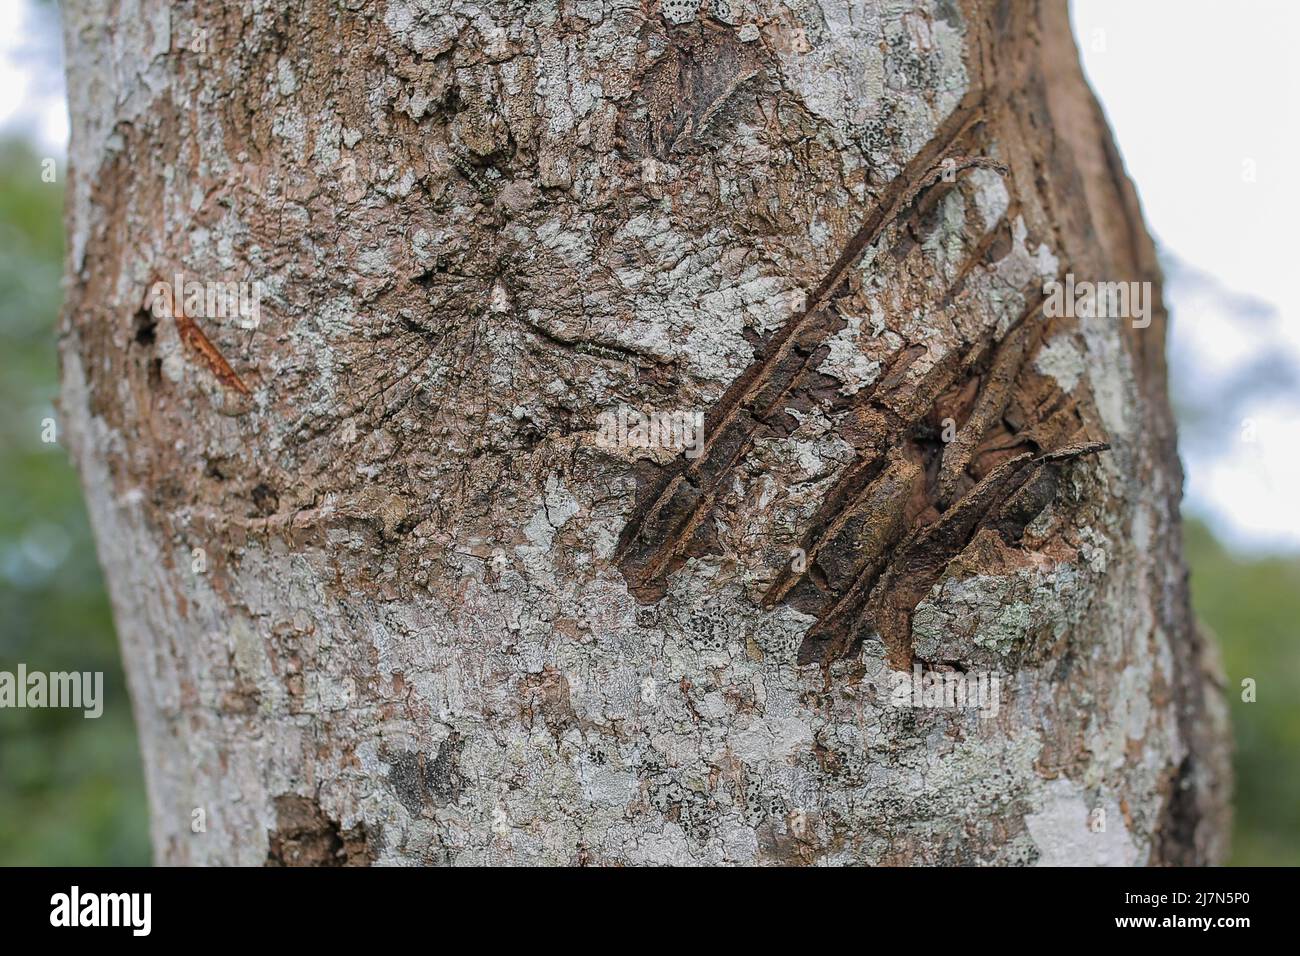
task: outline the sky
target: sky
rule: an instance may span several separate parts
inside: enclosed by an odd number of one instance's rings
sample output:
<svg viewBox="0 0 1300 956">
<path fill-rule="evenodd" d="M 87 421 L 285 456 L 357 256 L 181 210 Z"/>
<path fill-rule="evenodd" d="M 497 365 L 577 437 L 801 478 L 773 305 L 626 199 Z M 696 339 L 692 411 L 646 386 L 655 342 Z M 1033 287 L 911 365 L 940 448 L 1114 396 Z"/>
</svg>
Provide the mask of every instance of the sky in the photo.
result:
<svg viewBox="0 0 1300 956">
<path fill-rule="evenodd" d="M 1074 0 L 1072 16 L 1085 71 L 1104 108 L 1165 263 L 1172 326 L 1170 345 L 1172 388 L 1184 415 L 1181 447 L 1187 473 L 1187 509 L 1210 520 L 1216 531 L 1240 550 L 1300 551 L 1300 324 L 1300 242 L 1291 227 L 1299 224 L 1300 78 L 1296 57 L 1300 3 L 1288 0 Z"/>
<path fill-rule="evenodd" d="M 28 137 L 42 154 L 59 157 L 64 153 L 68 132 L 68 125 L 57 13 L 51 4 L 40 4 L 27 0 L 0 0 L 0 133 Z"/>
<path fill-rule="evenodd" d="M 1165 296 L 1173 317 L 1169 347 L 1173 391 L 1181 419 L 1180 446 L 1187 472 L 1185 509 L 1209 521 L 1219 536 L 1239 551 L 1300 553 L 1300 318 L 1300 263 L 1294 262 L 1300 243 L 1289 228 L 1299 222 L 1300 76 L 1294 47 L 1300 32 L 1300 2 L 1283 0 L 1073 0 L 1071 17 L 1086 72 L 1103 105 L 1166 266 Z M 0 0 L 0 134 L 28 136 L 43 155 L 62 156 L 68 128 L 54 10 L 31 0 Z"/>
</svg>

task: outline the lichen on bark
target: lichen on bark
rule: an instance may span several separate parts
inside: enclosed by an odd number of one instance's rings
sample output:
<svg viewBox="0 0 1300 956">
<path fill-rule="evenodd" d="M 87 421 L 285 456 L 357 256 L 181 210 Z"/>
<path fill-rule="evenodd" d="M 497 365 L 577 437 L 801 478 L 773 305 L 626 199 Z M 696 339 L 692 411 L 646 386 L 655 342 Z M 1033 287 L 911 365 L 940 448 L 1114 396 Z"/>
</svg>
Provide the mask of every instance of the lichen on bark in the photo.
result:
<svg viewBox="0 0 1300 956">
<path fill-rule="evenodd" d="M 157 859 L 172 863 L 1209 863 L 1223 857 L 1227 771 L 1211 651 L 1191 623 L 1179 547 L 1179 471 L 1163 373 L 1164 309 L 1146 329 L 1042 315 L 1042 283 L 1064 273 L 1159 283 L 1153 251 L 1105 125 L 1080 73 L 1062 4 L 870 0 L 538 0 L 197 3 L 183 10 L 149 0 L 129 19 L 99 0 L 66 9 L 72 132 L 62 406 L 106 570 L 144 751 Z M 193 318 L 244 394 L 182 322 L 139 320 L 149 284 L 179 271 L 208 280 L 255 279 L 264 289 L 257 329 Z M 890 684 L 916 662 L 942 671 L 996 669 L 1005 677 L 998 713 L 891 707 Z M 629 408 L 706 414 L 703 455 L 597 441 L 601 413 Z"/>
</svg>

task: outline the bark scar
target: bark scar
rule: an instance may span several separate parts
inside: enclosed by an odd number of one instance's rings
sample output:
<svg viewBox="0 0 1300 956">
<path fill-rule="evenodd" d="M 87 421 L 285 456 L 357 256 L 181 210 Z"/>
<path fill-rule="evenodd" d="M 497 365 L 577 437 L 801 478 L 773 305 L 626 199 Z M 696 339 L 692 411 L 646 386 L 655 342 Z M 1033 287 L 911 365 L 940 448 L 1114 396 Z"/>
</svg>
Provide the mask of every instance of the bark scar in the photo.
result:
<svg viewBox="0 0 1300 956">
<path fill-rule="evenodd" d="M 635 588 L 657 585 L 702 525 L 728 472 L 744 455 L 764 423 L 808 369 L 812 355 L 836 329 L 836 321 L 827 308 L 851 268 L 888 227 L 910 212 L 918 196 L 960 164 L 936 162 L 983 114 L 976 102 L 958 108 L 883 192 L 880 200 L 817 286 L 803 310 L 790 319 L 771 341 L 763 356 L 741 374 L 706 417 L 706 437 L 701 455 L 691 462 L 679 465 L 636 511 L 624 531 L 616 559 Z M 987 166 L 993 161 L 966 158 L 966 166 Z"/>
<path fill-rule="evenodd" d="M 182 343 L 223 386 L 232 390 L 246 397 L 252 397 L 250 389 L 194 320 L 185 314 L 183 301 L 172 302 L 172 317 L 179 337 Z M 159 302 L 154 302 L 152 306 L 157 307 Z M 163 280 L 158 279 L 155 285 Z"/>
<path fill-rule="evenodd" d="M 1000 339 L 984 336 L 949 352 L 919 375 L 912 368 L 928 351 L 917 343 L 901 346 L 875 384 L 858 394 L 840 429 L 860 457 L 837 480 L 801 535 L 800 561 L 779 568 L 761 603 L 767 608 L 783 602 L 817 618 L 798 651 L 798 664 L 828 664 L 850 653 L 870 633 L 879 633 L 893 667 L 911 666 L 911 616 L 934 582 L 982 529 L 998 532 L 1011 545 L 1018 544 L 1028 524 L 1056 497 L 1058 471 L 1069 461 L 1105 450 L 1072 397 L 1050 392 L 1051 401 L 1029 401 L 1045 389 L 1026 369 L 1045 336 L 1041 286 L 1022 290 L 1026 306 Z M 644 604 L 662 599 L 669 577 L 691 554 L 709 549 L 710 518 L 733 473 L 761 438 L 781 435 L 785 408 L 814 375 L 824 343 L 844 325 L 833 304 L 847 292 L 850 269 L 894 226 L 921 217 L 938 201 L 931 187 L 956 182 L 956 173 L 977 167 L 1008 174 L 1002 163 L 983 155 L 964 155 L 956 147 L 983 117 L 978 99 L 956 110 L 891 183 L 815 289 L 805 309 L 786 323 L 707 415 L 704 447 L 696 459 L 680 458 L 655 481 L 643 488 L 614 555 L 633 595 Z M 929 431 L 948 406 L 959 409 L 960 428 L 950 442 L 940 443 Z M 990 244 L 981 238 L 970 255 L 983 256 Z M 966 262 L 957 274 L 960 283 L 973 266 Z M 902 229 L 893 252 L 907 248 Z M 1021 397 L 1030 407 L 1008 410 Z"/>
</svg>

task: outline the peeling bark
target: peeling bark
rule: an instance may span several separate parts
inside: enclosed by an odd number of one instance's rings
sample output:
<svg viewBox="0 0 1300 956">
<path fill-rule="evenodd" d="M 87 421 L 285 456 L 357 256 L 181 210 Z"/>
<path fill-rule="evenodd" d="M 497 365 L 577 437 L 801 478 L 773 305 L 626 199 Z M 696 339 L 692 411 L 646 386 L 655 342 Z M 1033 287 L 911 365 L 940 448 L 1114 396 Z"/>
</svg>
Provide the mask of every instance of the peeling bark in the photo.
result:
<svg viewBox="0 0 1300 956">
<path fill-rule="evenodd" d="M 309 865 L 421 863 L 1208 863 L 1223 859 L 1227 827 L 1226 722 L 1211 649 L 1190 620 L 1177 510 L 1182 480 L 1166 392 L 1158 266 L 1133 192 L 1078 65 L 1063 3 L 833 0 L 427 0 L 121 4 L 88 0 L 65 11 L 72 133 L 62 406 L 109 583 L 144 752 L 156 856 L 161 863 Z M 1063 276 L 1153 283 L 1152 324 L 1046 315 L 1043 283 Z M 256 329 L 179 307 L 168 317 L 141 310 L 152 284 L 179 273 L 202 282 L 258 282 L 263 294 Z M 912 670 L 1000 675 L 995 711 L 898 706 L 890 690 Z M 701 453 L 597 440 L 602 412 L 704 413 Z"/>
</svg>

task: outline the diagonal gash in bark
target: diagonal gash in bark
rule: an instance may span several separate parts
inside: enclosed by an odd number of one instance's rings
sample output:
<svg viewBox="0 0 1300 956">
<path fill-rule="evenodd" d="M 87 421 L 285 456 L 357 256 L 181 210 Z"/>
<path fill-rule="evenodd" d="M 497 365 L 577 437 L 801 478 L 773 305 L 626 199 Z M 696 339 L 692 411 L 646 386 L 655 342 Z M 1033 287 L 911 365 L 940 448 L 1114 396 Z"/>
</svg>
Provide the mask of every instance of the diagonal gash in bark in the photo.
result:
<svg viewBox="0 0 1300 956">
<path fill-rule="evenodd" d="M 1057 473 L 1064 461 L 1105 449 L 1105 443 L 1080 441 L 1066 449 L 1017 455 L 975 482 L 967 473 L 979 444 L 1003 416 L 1027 360 L 1043 340 L 1041 288 L 1025 291 L 1028 306 L 999 341 L 981 340 L 937 363 L 918 384 L 908 382 L 907 369 L 925 350 L 917 347 L 899 349 L 879 382 L 857 402 L 859 461 L 844 472 L 804 531 L 801 563 L 783 566 L 762 600 L 767 607 L 786 601 L 819 618 L 800 646 L 798 662 L 827 664 L 851 652 L 872 629 L 881 634 L 892 664 L 903 668 L 911 664 L 910 617 L 945 567 L 985 524 L 998 528 L 1011 544 L 1055 495 Z M 778 332 L 763 356 L 741 375 L 711 413 L 703 454 L 693 461 L 680 461 L 644 495 L 623 533 L 617 558 L 634 595 L 644 603 L 661 598 L 668 578 L 704 529 L 727 477 L 751 450 L 756 439 L 775 433 L 769 425 L 813 367 L 818 349 L 838 328 L 830 309 L 850 268 L 894 224 L 906 223 L 919 213 L 925 191 L 951 171 L 978 166 L 1001 168 L 983 156 L 936 161 L 979 119 L 977 109 L 957 113 L 887 189 L 883 198 L 819 285 L 808 307 Z M 978 387 L 962 427 L 941 452 L 923 449 L 915 433 L 940 396 L 964 380 Z M 1013 448 L 1038 444 L 1028 428 Z"/>
<path fill-rule="evenodd" d="M 706 436 L 702 455 L 671 470 L 640 504 L 624 530 L 616 558 L 634 592 L 645 599 L 657 598 L 672 564 L 708 516 L 726 474 L 744 456 L 763 423 L 807 370 L 811 355 L 835 331 L 827 307 L 851 268 L 891 225 L 909 216 L 920 193 L 956 168 L 955 161 L 941 165 L 937 162 L 982 116 L 977 104 L 966 104 L 954 111 L 931 139 L 884 190 L 881 199 L 816 288 L 803 311 L 792 317 L 770 342 L 763 357 L 743 372 L 706 417 Z M 966 160 L 966 166 L 991 165 L 987 159 Z"/>
</svg>

